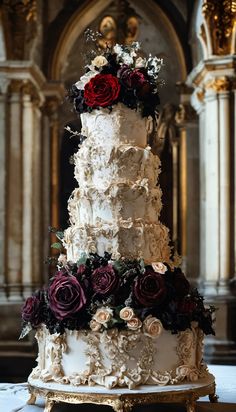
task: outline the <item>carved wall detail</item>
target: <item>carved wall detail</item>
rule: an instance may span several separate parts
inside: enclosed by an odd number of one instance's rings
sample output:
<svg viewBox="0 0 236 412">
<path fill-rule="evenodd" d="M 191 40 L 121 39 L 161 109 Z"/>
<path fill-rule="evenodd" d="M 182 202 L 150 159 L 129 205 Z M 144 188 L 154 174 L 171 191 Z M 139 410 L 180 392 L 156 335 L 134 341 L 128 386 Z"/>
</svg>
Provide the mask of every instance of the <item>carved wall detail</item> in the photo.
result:
<svg viewBox="0 0 236 412">
<path fill-rule="evenodd" d="M 4 30 L 6 39 L 7 47 L 7 55 L 8 59 L 16 60 L 20 60 L 27 59 L 29 56 L 32 44 L 37 34 L 37 9 L 36 0 L 3 0 L 2 6 L 2 10 L 4 26 Z"/>
<path fill-rule="evenodd" d="M 139 31 L 139 20 L 140 18 L 133 8 L 130 7 L 129 3 L 125 0 L 115 0 L 109 7 L 106 11 L 106 15 L 102 17 L 99 26 L 99 32 L 101 33 L 101 37 L 99 38 L 98 43 L 100 47 L 104 48 L 108 46 L 112 46 L 116 43 L 130 44 L 137 40 L 138 35 Z"/>
<path fill-rule="evenodd" d="M 204 19 L 204 23 L 202 24 L 201 29 L 200 37 L 204 47 L 206 56 L 205 57 L 212 55 L 220 55 L 235 54 L 235 44 L 236 26 L 235 22 L 236 16 L 236 0 L 224 0 L 220 1 L 216 0 L 204 0 L 202 6 L 202 11 Z"/>
</svg>

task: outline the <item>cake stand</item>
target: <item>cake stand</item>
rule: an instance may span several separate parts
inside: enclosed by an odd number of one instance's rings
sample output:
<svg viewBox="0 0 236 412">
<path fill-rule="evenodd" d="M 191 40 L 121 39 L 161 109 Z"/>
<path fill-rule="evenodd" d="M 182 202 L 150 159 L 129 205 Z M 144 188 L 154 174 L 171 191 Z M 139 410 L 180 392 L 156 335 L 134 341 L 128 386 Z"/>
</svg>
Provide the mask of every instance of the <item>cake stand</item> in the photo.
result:
<svg viewBox="0 0 236 412">
<path fill-rule="evenodd" d="M 110 389 L 112 390 L 97 386 L 80 386 L 76 387 L 69 385 L 65 385 L 54 383 L 43 383 L 42 381 L 34 379 L 28 379 L 29 386 L 30 398 L 27 404 L 34 404 L 37 396 L 45 397 L 45 407 L 44 412 L 50 412 L 54 404 L 58 402 L 63 402 L 73 404 L 81 404 L 88 403 L 100 405 L 107 405 L 112 407 L 115 412 L 129 412 L 134 406 L 139 405 L 163 403 L 185 403 L 187 412 L 196 412 L 196 401 L 201 397 L 208 395 L 211 402 L 217 402 L 218 397 L 215 392 L 215 380 L 213 375 L 209 374 L 206 378 L 199 380 L 195 383 L 186 383 L 168 386 L 153 386 L 149 385 L 143 386 L 130 390 L 126 388 Z"/>
</svg>

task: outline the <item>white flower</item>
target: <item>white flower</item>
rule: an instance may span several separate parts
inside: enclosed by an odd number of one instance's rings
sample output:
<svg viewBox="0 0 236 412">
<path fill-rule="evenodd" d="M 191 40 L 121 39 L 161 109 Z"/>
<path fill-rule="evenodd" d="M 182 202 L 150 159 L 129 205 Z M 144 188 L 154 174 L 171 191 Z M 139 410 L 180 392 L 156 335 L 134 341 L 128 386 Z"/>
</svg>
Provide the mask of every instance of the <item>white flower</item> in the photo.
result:
<svg viewBox="0 0 236 412">
<path fill-rule="evenodd" d="M 65 254 L 60 254 L 58 258 L 58 262 L 60 265 L 65 266 L 67 262 L 67 258 Z"/>
<path fill-rule="evenodd" d="M 116 56 L 120 56 L 123 52 L 123 49 L 121 45 L 117 44 L 113 47 L 113 51 L 118 55 Z"/>
<path fill-rule="evenodd" d="M 159 336 L 162 332 L 163 328 L 162 324 L 160 320 L 150 315 L 144 320 L 143 324 L 144 334 L 150 337 L 155 337 Z"/>
<path fill-rule="evenodd" d="M 142 324 L 141 320 L 136 317 L 132 317 L 128 322 L 127 320 L 127 325 L 129 329 L 133 330 L 137 330 L 141 328 Z"/>
<path fill-rule="evenodd" d="M 75 86 L 80 90 L 84 90 L 85 85 L 94 77 L 98 74 L 98 72 L 94 70 L 90 70 L 90 71 L 86 73 L 82 76 L 81 76 L 79 81 L 75 83 Z"/>
<path fill-rule="evenodd" d="M 129 307 L 125 307 L 120 311 L 119 315 L 122 320 L 128 321 L 133 318 L 135 314 L 134 313 L 133 309 Z"/>
<path fill-rule="evenodd" d="M 102 307 L 98 309 L 93 317 L 93 318 L 96 322 L 101 324 L 105 326 L 109 320 L 111 320 L 113 313 L 112 309 L 108 307 Z"/>
<path fill-rule="evenodd" d="M 157 78 L 162 65 L 163 65 L 163 58 L 153 57 L 150 55 L 147 61 L 147 65 L 148 71 L 147 69 L 148 74 L 152 76 Z"/>
<path fill-rule="evenodd" d="M 108 61 L 105 56 L 100 55 L 98 56 L 97 56 L 91 61 L 92 65 L 98 68 L 102 67 L 108 64 Z"/>
<path fill-rule="evenodd" d="M 135 67 L 138 68 L 142 68 L 146 66 L 146 59 L 141 57 L 138 57 L 135 62 Z"/>
<path fill-rule="evenodd" d="M 152 265 L 153 270 L 158 273 L 163 274 L 167 271 L 167 267 L 161 262 L 153 262 Z"/>
</svg>

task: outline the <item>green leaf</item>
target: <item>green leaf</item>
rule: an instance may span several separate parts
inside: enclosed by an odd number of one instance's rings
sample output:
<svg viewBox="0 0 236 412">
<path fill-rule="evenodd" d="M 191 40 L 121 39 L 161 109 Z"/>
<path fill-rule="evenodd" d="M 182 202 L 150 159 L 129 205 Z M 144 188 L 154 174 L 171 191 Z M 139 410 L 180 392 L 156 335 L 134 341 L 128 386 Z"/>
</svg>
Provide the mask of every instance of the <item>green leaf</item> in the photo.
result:
<svg viewBox="0 0 236 412">
<path fill-rule="evenodd" d="M 62 231 L 58 231 L 54 234 L 56 234 L 56 236 L 59 240 L 63 240 L 64 236 L 64 232 Z"/>
<path fill-rule="evenodd" d="M 52 244 L 51 247 L 52 248 L 58 249 L 62 249 L 62 244 L 60 242 L 56 242 Z"/>
<path fill-rule="evenodd" d="M 80 258 L 77 262 L 77 266 L 79 266 L 83 264 L 86 264 L 87 259 L 87 255 L 84 253 L 83 253 Z"/>
<path fill-rule="evenodd" d="M 21 336 L 20 334 L 19 340 L 24 338 L 32 329 L 32 327 L 30 323 L 28 323 L 24 325 L 22 330 L 21 332 Z"/>
</svg>

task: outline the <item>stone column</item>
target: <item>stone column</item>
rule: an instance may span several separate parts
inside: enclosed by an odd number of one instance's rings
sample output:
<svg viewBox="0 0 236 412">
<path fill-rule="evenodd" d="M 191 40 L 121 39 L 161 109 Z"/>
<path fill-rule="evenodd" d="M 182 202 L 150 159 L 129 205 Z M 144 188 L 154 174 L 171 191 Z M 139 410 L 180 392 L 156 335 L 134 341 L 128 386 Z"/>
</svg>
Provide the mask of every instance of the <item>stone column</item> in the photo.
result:
<svg viewBox="0 0 236 412">
<path fill-rule="evenodd" d="M 183 84 L 177 84 L 180 95 L 180 103 L 175 117 L 179 130 L 179 172 L 180 224 L 181 254 L 183 262 L 182 265 L 184 271 L 190 281 L 193 285 L 197 284 L 199 273 L 199 179 L 197 178 L 199 171 L 199 146 L 198 131 L 196 119 L 196 113 L 191 106 L 190 99 L 192 89 Z"/>
<path fill-rule="evenodd" d="M 50 185 L 47 190 L 50 190 L 50 219 L 47 225 L 60 230 L 59 225 L 59 148 L 60 144 L 59 135 L 60 134 L 59 127 L 58 109 L 64 97 L 65 92 L 64 87 L 60 82 L 46 83 L 43 91 L 46 98 L 44 108 L 44 123 L 47 124 L 48 130 L 47 130 L 49 142 L 50 154 L 48 151 L 47 156 L 50 160 L 48 165 L 49 167 L 48 172 L 51 176 Z M 52 258 L 58 256 L 58 251 L 49 247 L 49 254 Z M 55 235 L 51 233 L 50 240 L 50 244 L 58 241 Z M 53 272 L 55 268 L 51 265 L 51 272 Z"/>
<path fill-rule="evenodd" d="M 21 285 L 22 275 L 22 188 L 22 140 L 21 117 L 21 93 L 22 81 L 18 80 L 12 80 L 10 85 L 9 108 L 9 126 L 8 135 L 6 139 L 7 145 L 8 160 L 7 183 L 7 209 L 8 211 L 6 219 L 6 240 L 7 244 L 6 255 L 6 268 L 7 284 L 9 299 L 11 301 L 17 301 L 21 300 L 22 284 Z"/>
<path fill-rule="evenodd" d="M 7 162 L 6 155 L 6 143 L 5 139 L 7 122 L 7 91 L 9 82 L 4 78 L 0 78 L 0 128 L 1 132 L 0 139 L 0 242 L 1 246 L 0 251 L 0 301 L 5 302 L 7 299 L 5 280 L 6 265 L 5 256 L 5 245 L 6 241 L 5 234 L 6 208 L 6 166 Z"/>
</svg>

